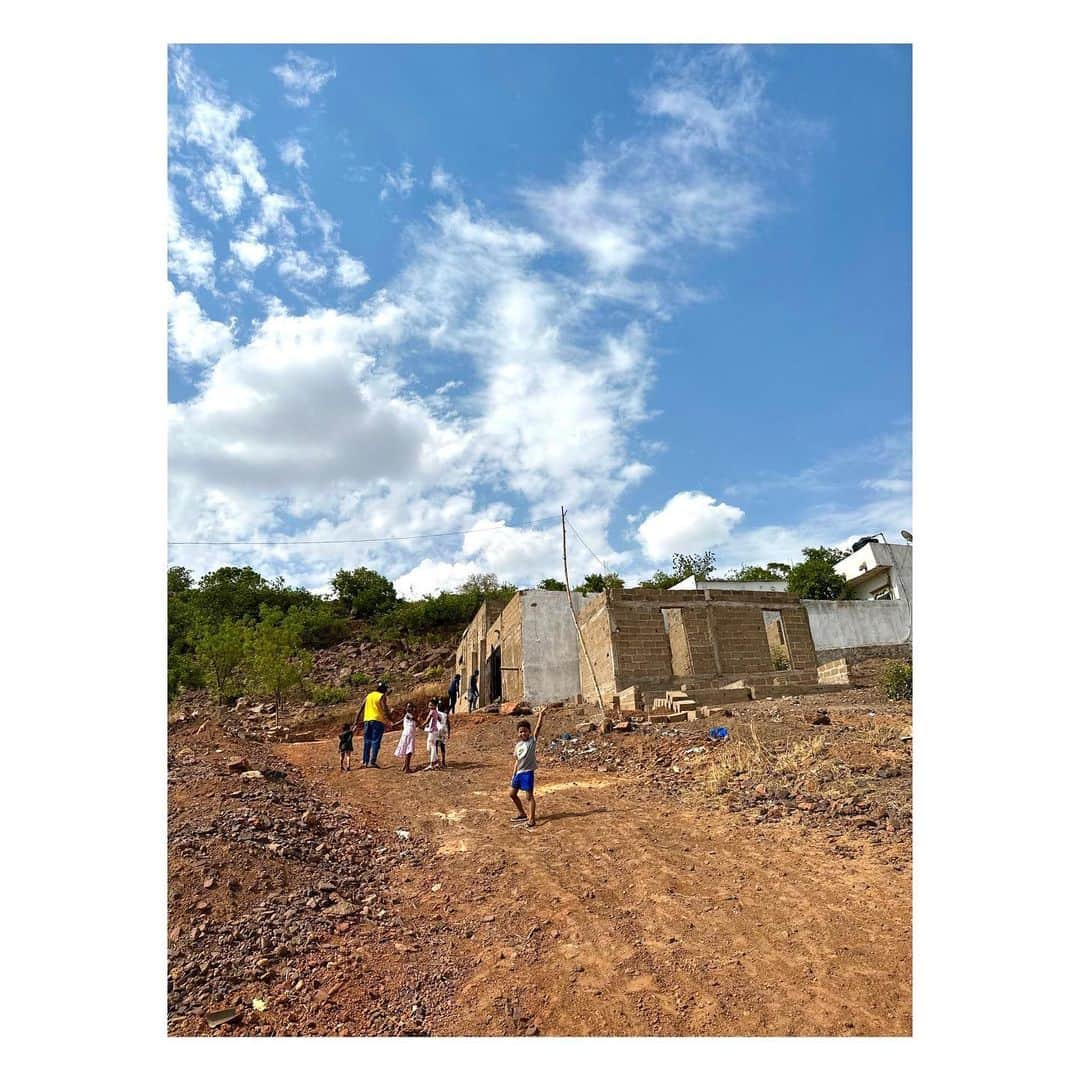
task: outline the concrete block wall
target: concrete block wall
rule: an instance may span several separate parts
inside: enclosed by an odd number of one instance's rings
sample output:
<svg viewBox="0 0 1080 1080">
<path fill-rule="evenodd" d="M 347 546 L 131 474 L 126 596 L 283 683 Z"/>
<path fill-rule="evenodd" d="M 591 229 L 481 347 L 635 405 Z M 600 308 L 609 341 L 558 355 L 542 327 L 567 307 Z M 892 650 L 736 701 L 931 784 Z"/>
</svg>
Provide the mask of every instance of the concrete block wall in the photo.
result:
<svg viewBox="0 0 1080 1080">
<path fill-rule="evenodd" d="M 505 600 L 490 598 L 483 602 L 465 631 L 459 643 L 455 669 L 461 676 L 461 695 L 464 700 L 473 671 L 479 671 L 480 704 L 487 704 L 490 700 L 490 694 L 487 685 L 487 639 L 491 626 L 498 618 L 505 605 Z"/>
<path fill-rule="evenodd" d="M 709 605 L 708 612 L 720 656 L 721 673 L 734 675 L 770 672 L 774 671 L 761 605 L 717 603 Z"/>
<path fill-rule="evenodd" d="M 714 678 L 775 674 L 763 610 L 780 611 L 794 671 L 815 673 L 817 660 L 806 611 L 790 593 L 735 590 L 709 595 L 703 590 L 660 591 L 647 589 L 626 589 L 599 596 L 583 609 L 581 619 L 589 653 L 597 666 L 605 699 L 625 687 L 678 681 L 679 677 Z M 582 691 L 590 701 L 596 698 L 582 655 Z"/>
<path fill-rule="evenodd" d="M 714 651 L 714 636 L 709 624 L 709 613 L 706 606 L 684 608 L 682 612 L 690 659 L 690 675 L 705 677 L 719 674 L 717 667 L 717 657 L 718 649 Z"/>
<path fill-rule="evenodd" d="M 625 593 L 640 590 L 626 590 L 612 595 L 606 601 L 610 619 L 615 666 L 620 689 L 643 679 L 654 678 L 674 678 L 671 647 L 659 599 L 655 593 L 649 603 L 624 600 Z"/>
<path fill-rule="evenodd" d="M 501 696 L 503 701 L 520 700 L 524 697 L 522 671 L 523 648 L 522 629 L 522 598 L 520 592 L 509 599 L 487 636 L 488 656 L 492 648 L 499 647 L 501 666 Z"/>
<path fill-rule="evenodd" d="M 817 671 L 819 684 L 848 684 L 850 680 L 849 668 L 846 659 L 841 658 L 818 665 Z"/>
<path fill-rule="evenodd" d="M 596 692 L 585 654 L 586 649 L 592 662 L 605 704 L 610 702 L 617 689 L 616 682 L 615 651 L 613 647 L 609 611 L 604 594 L 599 594 L 579 610 L 578 617 L 585 651 L 579 646 L 579 670 L 580 690 L 586 701 L 596 702 Z"/>
<path fill-rule="evenodd" d="M 782 615 L 792 669 L 815 669 L 818 663 L 816 648 L 807 611 L 803 605 L 797 602 L 781 609 Z"/>
</svg>

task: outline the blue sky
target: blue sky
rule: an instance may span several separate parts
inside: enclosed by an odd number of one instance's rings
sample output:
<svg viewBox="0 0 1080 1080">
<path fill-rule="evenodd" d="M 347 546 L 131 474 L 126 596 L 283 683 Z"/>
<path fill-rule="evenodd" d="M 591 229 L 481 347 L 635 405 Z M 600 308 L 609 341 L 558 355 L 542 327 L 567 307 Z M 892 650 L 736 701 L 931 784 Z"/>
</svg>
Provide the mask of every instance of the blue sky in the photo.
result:
<svg viewBox="0 0 1080 1080">
<path fill-rule="evenodd" d="M 169 559 L 200 571 L 226 563 L 248 564 L 319 590 L 340 566 L 374 565 L 410 596 L 458 584 L 469 573 L 489 570 L 524 587 L 561 572 L 557 511 L 561 503 L 590 548 L 632 583 L 669 562 L 673 551 L 715 550 L 719 567 L 796 558 L 801 547 L 911 526 L 911 67 L 908 47 L 657 48 L 606 46 L 337 46 L 174 47 L 169 62 L 169 265 L 170 537 L 177 540 L 315 540 L 473 531 L 466 535 L 394 543 L 171 547 Z M 578 579 L 598 565 L 573 538 L 570 571 Z"/>
</svg>

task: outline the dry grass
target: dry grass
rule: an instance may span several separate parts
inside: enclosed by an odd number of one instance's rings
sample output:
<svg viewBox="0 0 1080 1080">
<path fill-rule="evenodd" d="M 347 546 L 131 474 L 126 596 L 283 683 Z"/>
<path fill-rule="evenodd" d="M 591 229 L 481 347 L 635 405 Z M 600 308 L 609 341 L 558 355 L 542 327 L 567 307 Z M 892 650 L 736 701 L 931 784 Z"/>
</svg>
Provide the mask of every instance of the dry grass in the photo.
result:
<svg viewBox="0 0 1080 1080">
<path fill-rule="evenodd" d="M 903 718 L 886 715 L 880 715 L 867 718 L 858 724 L 852 737 L 878 750 L 886 748 L 898 748 L 901 744 L 901 736 L 911 735 L 911 723 L 909 718 Z"/>
<path fill-rule="evenodd" d="M 715 795 L 737 788 L 750 787 L 763 784 L 770 790 L 784 789 L 793 794 L 838 796 L 850 792 L 851 767 L 831 755 L 828 736 L 824 733 L 816 733 L 809 738 L 772 749 L 763 746 L 751 724 L 750 738 L 734 736 L 721 748 L 718 759 L 710 767 L 704 780 L 707 794 Z"/>
</svg>

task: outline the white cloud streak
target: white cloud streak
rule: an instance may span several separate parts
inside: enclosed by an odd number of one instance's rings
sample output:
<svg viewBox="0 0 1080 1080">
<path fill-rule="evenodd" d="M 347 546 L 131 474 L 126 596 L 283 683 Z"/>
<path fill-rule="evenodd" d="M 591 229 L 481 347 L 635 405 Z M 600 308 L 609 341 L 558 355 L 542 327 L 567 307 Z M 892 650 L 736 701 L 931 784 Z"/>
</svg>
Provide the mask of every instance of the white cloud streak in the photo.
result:
<svg viewBox="0 0 1080 1080">
<path fill-rule="evenodd" d="M 282 84 L 286 101 L 296 107 L 307 107 L 312 100 L 336 74 L 333 66 L 308 55 L 290 50 L 282 63 L 272 69 Z"/>
</svg>

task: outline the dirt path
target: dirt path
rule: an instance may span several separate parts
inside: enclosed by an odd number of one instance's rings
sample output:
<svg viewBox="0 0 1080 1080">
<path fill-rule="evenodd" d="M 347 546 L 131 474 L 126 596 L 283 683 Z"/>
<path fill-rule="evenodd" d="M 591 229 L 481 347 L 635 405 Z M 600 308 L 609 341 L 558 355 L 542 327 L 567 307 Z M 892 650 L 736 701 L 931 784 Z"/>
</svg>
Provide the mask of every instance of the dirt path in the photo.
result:
<svg viewBox="0 0 1080 1080">
<path fill-rule="evenodd" d="M 397 733 L 386 734 L 382 769 L 339 773 L 331 742 L 303 743 L 278 747 L 312 781 L 342 801 L 431 843 L 434 854 L 422 871 L 403 867 L 395 884 L 418 921 L 439 913 L 454 930 L 446 944 L 466 973 L 436 1034 L 538 1033 L 571 1035 L 710 1034 L 911 1034 L 911 889 L 908 851 L 897 845 L 878 847 L 785 823 L 755 827 L 732 813 L 696 812 L 616 774 L 578 773 L 540 759 L 537 793 L 539 824 L 532 832 L 511 827 L 508 785 L 512 723 L 503 719 L 453 734 L 449 770 L 404 776 L 391 755 Z"/>
</svg>

